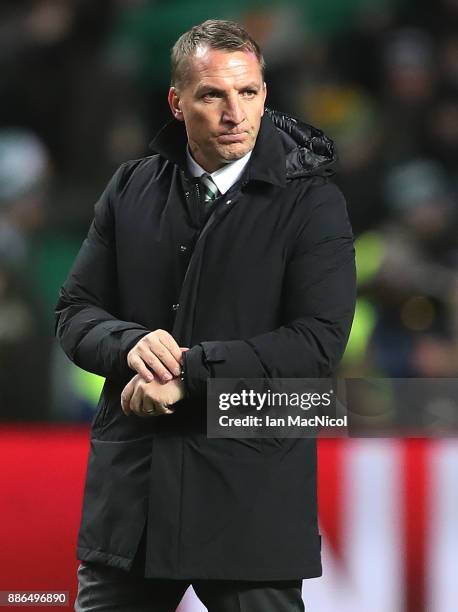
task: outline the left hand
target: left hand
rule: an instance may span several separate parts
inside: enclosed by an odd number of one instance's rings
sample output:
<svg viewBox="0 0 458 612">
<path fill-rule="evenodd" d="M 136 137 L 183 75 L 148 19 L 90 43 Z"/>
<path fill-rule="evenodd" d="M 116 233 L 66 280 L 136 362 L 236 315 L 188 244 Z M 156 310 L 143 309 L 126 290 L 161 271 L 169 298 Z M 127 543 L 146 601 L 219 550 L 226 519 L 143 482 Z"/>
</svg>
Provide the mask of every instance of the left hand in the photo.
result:
<svg viewBox="0 0 458 612">
<path fill-rule="evenodd" d="M 147 382 L 137 374 L 125 387 L 121 394 L 121 403 L 123 412 L 127 416 L 133 413 L 140 417 L 155 416 L 166 414 L 172 414 L 174 411 L 171 406 L 185 397 L 184 383 L 177 377 L 166 383 L 162 383 L 157 380 Z"/>
</svg>

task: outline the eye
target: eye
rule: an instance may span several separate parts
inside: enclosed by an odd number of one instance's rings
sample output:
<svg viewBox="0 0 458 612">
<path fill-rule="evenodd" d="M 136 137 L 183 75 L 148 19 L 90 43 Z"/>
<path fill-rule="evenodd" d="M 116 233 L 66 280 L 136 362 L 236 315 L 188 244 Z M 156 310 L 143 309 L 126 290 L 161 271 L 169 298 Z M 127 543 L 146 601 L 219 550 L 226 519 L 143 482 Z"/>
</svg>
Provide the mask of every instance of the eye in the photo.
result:
<svg viewBox="0 0 458 612">
<path fill-rule="evenodd" d="M 205 92 L 202 97 L 208 99 L 212 99 L 221 97 L 221 96 L 220 92 L 212 90 L 211 91 Z"/>
<path fill-rule="evenodd" d="M 253 89 L 246 89 L 241 92 L 243 96 L 247 98 L 251 98 L 257 95 L 257 91 Z"/>
</svg>

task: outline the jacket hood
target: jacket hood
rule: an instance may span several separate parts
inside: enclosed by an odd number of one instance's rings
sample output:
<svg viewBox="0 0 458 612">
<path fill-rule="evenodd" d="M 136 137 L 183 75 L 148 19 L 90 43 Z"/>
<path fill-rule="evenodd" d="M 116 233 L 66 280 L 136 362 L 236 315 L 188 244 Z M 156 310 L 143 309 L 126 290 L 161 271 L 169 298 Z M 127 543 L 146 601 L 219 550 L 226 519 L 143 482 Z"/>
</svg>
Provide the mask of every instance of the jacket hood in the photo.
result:
<svg viewBox="0 0 458 612">
<path fill-rule="evenodd" d="M 337 158 L 333 141 L 325 135 L 323 131 L 309 124 L 300 121 L 281 112 L 266 108 L 265 112 L 277 129 L 285 149 L 286 161 L 286 177 L 290 179 L 306 176 L 329 176 L 335 173 L 334 168 Z"/>
</svg>

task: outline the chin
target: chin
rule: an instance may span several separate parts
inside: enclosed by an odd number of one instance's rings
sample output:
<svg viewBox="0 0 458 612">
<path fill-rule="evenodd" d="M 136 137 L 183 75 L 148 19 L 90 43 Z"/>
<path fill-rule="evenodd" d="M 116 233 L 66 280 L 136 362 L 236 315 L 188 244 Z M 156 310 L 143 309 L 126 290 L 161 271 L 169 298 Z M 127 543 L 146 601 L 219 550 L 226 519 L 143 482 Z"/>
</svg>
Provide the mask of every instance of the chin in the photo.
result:
<svg viewBox="0 0 458 612">
<path fill-rule="evenodd" d="M 224 150 L 220 151 L 220 155 L 221 159 L 227 162 L 235 161 L 241 158 L 249 152 L 253 148 L 248 146 L 243 142 L 242 146 L 236 145 L 231 145 L 230 148 L 225 148 Z"/>
</svg>

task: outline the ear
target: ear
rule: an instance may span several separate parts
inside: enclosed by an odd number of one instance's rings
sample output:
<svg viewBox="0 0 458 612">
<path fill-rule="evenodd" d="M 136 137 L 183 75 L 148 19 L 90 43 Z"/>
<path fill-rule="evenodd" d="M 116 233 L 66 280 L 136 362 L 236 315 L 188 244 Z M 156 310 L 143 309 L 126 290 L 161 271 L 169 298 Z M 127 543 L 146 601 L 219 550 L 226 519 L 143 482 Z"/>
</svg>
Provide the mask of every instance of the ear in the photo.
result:
<svg viewBox="0 0 458 612">
<path fill-rule="evenodd" d="M 170 87 L 168 95 L 168 100 L 169 106 L 173 115 L 176 120 L 182 121 L 184 120 L 183 115 L 181 108 L 180 97 L 175 87 Z"/>
<path fill-rule="evenodd" d="M 267 91 L 267 87 L 265 81 L 263 84 L 263 104 L 262 117 L 264 114 L 264 108 L 266 99 Z"/>
</svg>

